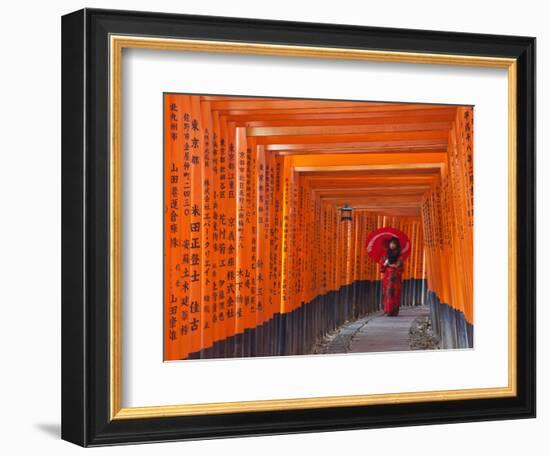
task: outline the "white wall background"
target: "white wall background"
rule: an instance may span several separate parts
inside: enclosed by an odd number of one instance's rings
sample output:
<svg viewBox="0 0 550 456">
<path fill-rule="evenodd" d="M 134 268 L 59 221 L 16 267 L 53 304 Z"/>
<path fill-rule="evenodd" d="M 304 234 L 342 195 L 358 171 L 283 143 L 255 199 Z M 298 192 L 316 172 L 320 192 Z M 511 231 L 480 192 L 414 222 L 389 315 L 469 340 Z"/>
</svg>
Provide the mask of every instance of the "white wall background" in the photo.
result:
<svg viewBox="0 0 550 456">
<path fill-rule="evenodd" d="M 199 2 L 158 0 L 120 0 L 86 1 L 67 0 L 51 2 L 9 2 L 4 5 L 0 19 L 0 45 L 2 62 L 0 74 L 0 211 L 0 304 L 2 308 L 0 323 L 0 451 L 4 454 L 74 454 L 80 449 L 60 440 L 60 198 L 60 15 L 85 7 L 165 11 L 170 12 L 425 29 L 536 36 L 538 40 L 538 182 L 538 258 L 550 257 L 549 245 L 542 235 L 549 232 L 548 207 L 542 208 L 550 186 L 542 177 L 550 171 L 549 159 L 543 152 L 543 120 L 550 117 L 550 99 L 541 82 L 549 78 L 549 31 L 544 3 L 529 0 L 484 2 L 464 0 L 457 2 L 425 1 L 362 2 L 341 0 L 331 2 L 283 0 L 268 2 L 240 0 L 203 0 Z M 340 452 L 420 455 L 437 454 L 442 451 L 447 455 L 482 454 L 547 454 L 550 447 L 547 436 L 550 418 L 548 353 L 550 338 L 544 328 L 550 314 L 545 304 L 550 296 L 542 286 L 550 271 L 544 263 L 538 262 L 538 385 L 538 419 L 508 421 L 248 438 L 94 449 L 94 454 L 171 454 L 182 452 L 196 456 L 208 454 L 336 454 Z"/>
</svg>

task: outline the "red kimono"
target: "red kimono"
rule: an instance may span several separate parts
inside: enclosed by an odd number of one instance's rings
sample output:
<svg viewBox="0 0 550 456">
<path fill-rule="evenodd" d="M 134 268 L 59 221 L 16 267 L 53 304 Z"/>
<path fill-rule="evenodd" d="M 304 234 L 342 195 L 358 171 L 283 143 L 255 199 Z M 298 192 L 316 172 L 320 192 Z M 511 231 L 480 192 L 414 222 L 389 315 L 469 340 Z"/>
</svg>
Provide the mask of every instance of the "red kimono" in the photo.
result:
<svg viewBox="0 0 550 456">
<path fill-rule="evenodd" d="M 382 286 L 383 290 L 383 305 L 384 313 L 390 316 L 397 316 L 399 310 L 401 298 L 401 279 L 403 268 L 403 263 L 400 255 L 395 263 L 384 266 L 384 263 L 387 257 L 386 256 L 382 256 L 379 262 L 381 266 L 381 271 L 383 274 L 383 282 Z"/>
</svg>

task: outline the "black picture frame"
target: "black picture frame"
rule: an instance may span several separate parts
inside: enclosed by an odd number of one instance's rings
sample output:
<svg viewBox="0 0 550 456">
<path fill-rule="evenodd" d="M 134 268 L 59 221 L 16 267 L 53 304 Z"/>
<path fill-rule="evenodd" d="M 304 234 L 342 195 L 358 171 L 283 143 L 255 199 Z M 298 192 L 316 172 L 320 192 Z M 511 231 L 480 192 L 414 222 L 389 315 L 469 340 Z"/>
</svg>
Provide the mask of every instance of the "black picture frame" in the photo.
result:
<svg viewBox="0 0 550 456">
<path fill-rule="evenodd" d="M 84 9 L 62 17 L 62 438 L 81 446 L 94 446 L 145 442 L 374 428 L 535 417 L 535 247 L 535 38 L 367 27 L 124 11 Z M 109 281 L 109 56 L 108 39 L 111 34 L 132 35 L 357 49 L 513 58 L 517 61 L 517 395 L 513 397 L 340 407 L 116 420 L 110 420 Z"/>
</svg>

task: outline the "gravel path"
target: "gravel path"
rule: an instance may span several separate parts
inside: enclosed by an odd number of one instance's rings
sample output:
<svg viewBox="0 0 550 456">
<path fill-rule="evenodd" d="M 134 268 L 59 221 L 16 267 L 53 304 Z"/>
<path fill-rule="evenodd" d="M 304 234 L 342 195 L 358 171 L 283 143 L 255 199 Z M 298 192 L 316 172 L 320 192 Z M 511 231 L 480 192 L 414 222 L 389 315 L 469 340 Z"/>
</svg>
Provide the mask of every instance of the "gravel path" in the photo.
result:
<svg viewBox="0 0 550 456">
<path fill-rule="evenodd" d="M 358 331 L 352 339 L 349 352 L 354 353 L 398 351 L 407 351 L 411 350 L 409 333 L 412 323 L 419 317 L 429 316 L 429 310 L 427 306 L 418 306 L 416 307 L 402 307 L 399 312 L 398 316 L 390 317 L 383 315 L 377 317 L 371 320 Z"/>
<path fill-rule="evenodd" d="M 438 348 L 438 340 L 433 336 L 429 322 L 429 308 L 426 306 L 402 307 L 397 317 L 387 317 L 381 311 L 346 324 L 330 334 L 314 348 L 313 353 L 335 354 L 342 353 L 353 353 L 399 351 L 407 351 L 421 349 L 431 349 Z"/>
</svg>

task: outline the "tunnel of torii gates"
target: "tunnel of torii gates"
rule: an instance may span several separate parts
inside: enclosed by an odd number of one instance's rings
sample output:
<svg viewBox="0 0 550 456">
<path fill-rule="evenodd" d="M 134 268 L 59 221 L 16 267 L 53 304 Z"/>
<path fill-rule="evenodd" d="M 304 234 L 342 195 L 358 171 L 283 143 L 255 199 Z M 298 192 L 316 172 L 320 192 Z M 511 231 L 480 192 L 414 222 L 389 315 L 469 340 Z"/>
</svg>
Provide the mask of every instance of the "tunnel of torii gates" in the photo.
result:
<svg viewBox="0 0 550 456">
<path fill-rule="evenodd" d="M 378 264 L 367 256 L 365 239 L 376 227 L 389 226 L 403 230 L 411 239 L 412 251 L 404 266 L 401 306 L 429 305 L 435 333 L 440 337 L 442 348 L 473 347 L 473 108 L 458 106 L 165 94 L 164 105 L 164 209 L 164 360 L 308 354 L 318 339 L 345 323 L 381 309 L 381 276 Z M 347 203 L 352 209 L 352 221 L 341 221 L 340 208 Z"/>
</svg>

